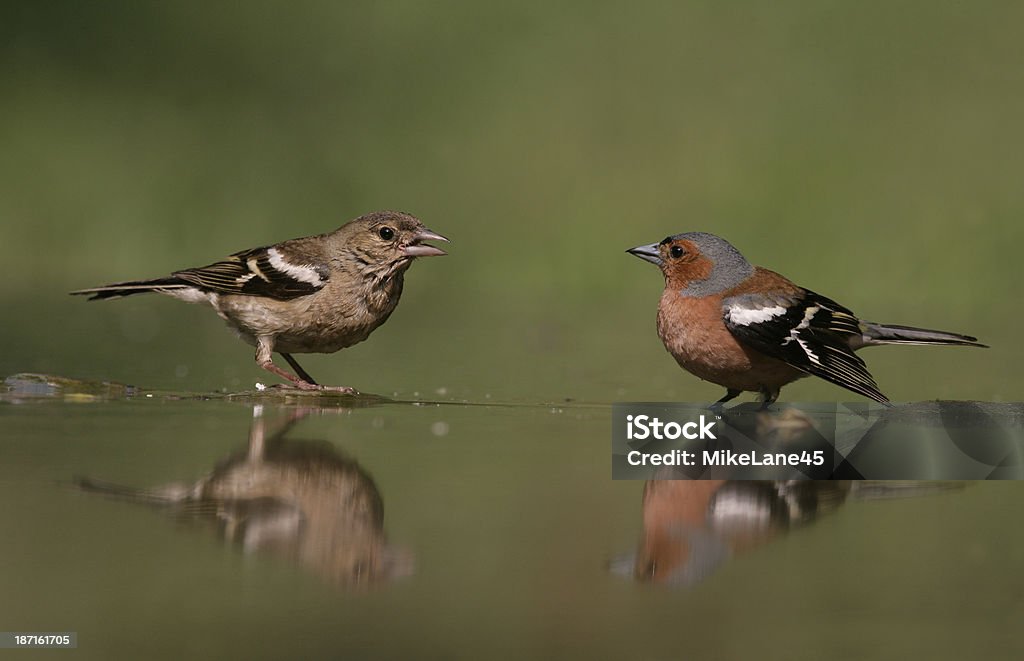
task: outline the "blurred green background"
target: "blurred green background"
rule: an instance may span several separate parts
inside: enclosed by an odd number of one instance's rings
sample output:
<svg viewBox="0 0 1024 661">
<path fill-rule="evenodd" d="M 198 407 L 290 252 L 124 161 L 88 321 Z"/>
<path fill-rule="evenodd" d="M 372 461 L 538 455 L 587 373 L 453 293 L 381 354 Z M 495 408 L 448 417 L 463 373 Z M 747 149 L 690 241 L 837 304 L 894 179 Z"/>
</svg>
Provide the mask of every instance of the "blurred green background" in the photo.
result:
<svg viewBox="0 0 1024 661">
<path fill-rule="evenodd" d="M 379 392 L 467 399 L 704 400 L 719 397 L 719 389 L 682 373 L 662 348 L 653 328 L 661 275 L 623 250 L 679 231 L 707 230 L 730 238 L 750 259 L 844 303 L 868 319 L 974 333 L 994 347 L 987 351 L 923 348 L 872 350 L 867 362 L 892 399 L 1019 399 L 1021 300 L 1017 256 L 1024 233 L 1024 59 L 1024 5 L 1011 3 L 911 2 L 523 3 L 433 2 L 285 3 L 17 2 L 0 5 L 0 235 L 1 373 L 40 371 L 181 390 L 244 389 L 268 378 L 210 310 L 152 296 L 97 304 L 67 297 L 69 290 L 205 264 L 237 249 L 324 231 L 372 209 L 412 211 L 453 241 L 448 258 L 418 262 L 409 274 L 403 304 L 370 341 L 333 356 L 310 356 L 303 363 L 319 380 Z M 854 396 L 809 379 L 785 390 L 784 400 L 841 399 Z"/>
<path fill-rule="evenodd" d="M 609 408 L 561 401 L 717 400 L 722 390 L 681 372 L 656 338 L 654 317 L 663 282 L 656 269 L 623 251 L 680 231 L 705 230 L 727 237 L 751 259 L 847 305 L 867 319 L 973 333 L 992 349 L 886 348 L 864 352 L 883 391 L 896 401 L 942 398 L 1020 401 L 1022 299 L 1017 255 L 1024 236 L 1024 4 L 948 2 L 520 2 L 7 2 L 0 4 L 0 376 L 33 370 L 175 391 L 246 390 L 271 379 L 210 310 L 155 296 L 94 303 L 66 295 L 71 290 L 206 264 L 239 249 L 326 231 L 373 209 L 409 210 L 452 241 L 449 257 L 414 264 L 398 311 L 367 343 L 301 362 L 319 381 L 419 399 L 547 403 L 528 407 L 386 405 L 347 412 L 336 399 L 295 433 L 353 454 L 376 479 L 386 503 L 388 535 L 416 554 L 416 575 L 385 590 L 346 599 L 272 560 L 253 560 L 205 535 L 185 534 L 153 512 L 63 489 L 74 474 L 141 486 L 194 480 L 244 443 L 253 408 L 230 402 L 148 400 L 0 406 L 0 500 L 13 505 L 0 553 L 10 564 L 2 628 L 78 629 L 84 656 L 197 657 L 228 653 L 273 658 L 304 648 L 312 656 L 475 658 L 585 655 L 595 658 L 792 658 L 1020 656 L 1020 558 L 1020 484 L 977 484 L 956 496 L 857 505 L 732 564 L 692 593 L 653 588 L 608 574 L 608 559 L 634 547 L 641 533 L 640 482 L 612 482 L 606 457 Z M 805 379 L 782 392 L 787 401 L 857 399 L 830 384 Z"/>
</svg>

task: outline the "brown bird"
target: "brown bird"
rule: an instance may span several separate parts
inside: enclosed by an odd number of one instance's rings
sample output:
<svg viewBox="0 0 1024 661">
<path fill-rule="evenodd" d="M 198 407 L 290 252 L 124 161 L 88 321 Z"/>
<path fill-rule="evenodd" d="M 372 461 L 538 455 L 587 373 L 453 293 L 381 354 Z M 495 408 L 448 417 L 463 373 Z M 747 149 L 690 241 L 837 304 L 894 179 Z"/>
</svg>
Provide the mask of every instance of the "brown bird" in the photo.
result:
<svg viewBox="0 0 1024 661">
<path fill-rule="evenodd" d="M 886 344 L 934 344 L 984 347 L 974 337 L 941 331 L 860 321 L 851 311 L 832 300 L 797 285 L 773 271 L 751 265 L 734 246 L 718 236 L 701 232 L 690 232 L 667 237 L 659 243 L 635 247 L 626 251 L 660 267 L 666 282 L 658 310 L 658 334 L 680 366 L 700 378 L 725 387 L 728 393 L 715 404 L 721 405 L 745 391 L 759 392 L 766 407 L 778 398 L 781 387 L 810 374 L 882 403 L 890 401 L 881 393 L 856 350 L 866 346 Z"/>
<path fill-rule="evenodd" d="M 332 353 L 363 341 L 392 314 L 402 293 L 404 274 L 415 258 L 447 254 L 424 241 L 448 239 L 426 228 L 416 217 L 402 212 L 382 211 L 364 215 L 329 233 L 301 238 L 239 252 L 207 266 L 177 271 L 165 278 L 117 283 L 70 293 L 98 300 L 151 292 L 166 294 L 185 301 L 210 305 L 246 342 L 256 347 L 256 364 L 290 382 L 300 389 L 355 392 L 352 388 L 319 386 L 293 357 L 292 353 Z M 279 352 L 299 376 L 292 375 L 272 362 L 272 352 Z"/>
</svg>

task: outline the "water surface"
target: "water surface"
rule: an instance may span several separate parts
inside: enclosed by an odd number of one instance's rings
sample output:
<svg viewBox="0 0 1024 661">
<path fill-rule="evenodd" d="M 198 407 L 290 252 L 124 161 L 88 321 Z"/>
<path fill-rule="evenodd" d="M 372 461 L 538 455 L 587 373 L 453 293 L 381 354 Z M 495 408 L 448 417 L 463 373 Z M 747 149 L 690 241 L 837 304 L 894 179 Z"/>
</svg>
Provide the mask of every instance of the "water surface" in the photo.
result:
<svg viewBox="0 0 1024 661">
<path fill-rule="evenodd" d="M 649 560 L 667 565 L 678 548 L 649 549 L 657 503 L 642 507 L 643 481 L 611 481 L 609 451 L 610 407 L 569 402 L 503 405 L 285 396 L 275 392 L 228 397 L 155 393 L 70 395 L 59 390 L 0 402 L 0 496 L 6 504 L 6 532 L 0 539 L 5 585 L 0 617 L 4 630 L 77 630 L 81 658 L 217 656 L 268 658 L 294 654 L 367 658 L 589 657 L 594 658 L 962 658 L 966 653 L 1006 658 L 1024 651 L 1015 629 L 1024 611 L 1024 532 L 1018 522 L 1024 491 L 1018 483 L 979 483 L 896 499 L 836 498 L 803 520 L 731 538 L 695 580 L 666 582 Z M 270 497 L 244 478 L 255 455 L 264 468 L 297 461 L 305 467 Z M 330 482 L 328 497 L 305 499 L 297 516 L 288 495 Z M 233 469 L 234 491 L 202 494 L 187 490 L 221 480 Z M 108 491 L 118 485 L 142 490 L 105 494 L 77 487 L 83 477 Z M 701 493 L 690 490 L 673 507 L 701 507 Z"/>
</svg>

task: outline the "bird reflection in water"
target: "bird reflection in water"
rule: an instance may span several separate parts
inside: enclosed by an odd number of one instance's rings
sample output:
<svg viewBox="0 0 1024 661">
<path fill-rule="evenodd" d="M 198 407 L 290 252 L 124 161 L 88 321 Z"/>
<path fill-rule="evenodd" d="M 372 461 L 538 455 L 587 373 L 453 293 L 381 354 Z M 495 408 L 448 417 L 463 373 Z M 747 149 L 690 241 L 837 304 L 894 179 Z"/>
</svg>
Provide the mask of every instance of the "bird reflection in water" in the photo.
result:
<svg viewBox="0 0 1024 661">
<path fill-rule="evenodd" d="M 613 561 L 612 570 L 640 581 L 676 587 L 691 587 L 706 579 L 734 556 L 753 550 L 794 529 L 808 524 L 851 501 L 924 496 L 961 488 L 964 483 L 943 481 L 835 480 L 830 481 L 796 480 L 781 481 L 686 479 L 685 468 L 662 467 L 645 484 L 642 503 L 643 533 L 636 553 L 623 556 Z M 777 414 L 761 413 L 750 421 L 756 428 L 756 437 L 785 443 L 797 441 L 812 428 L 810 418 L 797 410 L 789 409 Z"/>
<path fill-rule="evenodd" d="M 678 587 L 690 587 L 709 577 L 722 565 L 736 555 L 755 549 L 795 528 L 808 524 L 852 500 L 884 499 L 925 495 L 958 488 L 957 483 L 874 481 L 737 481 L 672 479 L 672 469 L 662 469 L 645 486 L 643 496 L 643 533 L 637 552 L 613 561 L 613 570 L 641 581 Z"/>
<path fill-rule="evenodd" d="M 286 558 L 329 583 L 345 588 L 357 588 L 413 573 L 412 553 L 386 544 L 382 497 L 370 475 L 353 459 L 342 454 L 326 441 L 291 440 L 283 437 L 300 420 L 316 409 L 305 408 L 291 411 L 285 425 L 268 435 L 261 405 L 256 405 L 247 449 L 220 462 L 209 475 L 192 484 L 175 483 L 149 489 L 137 489 L 83 478 L 76 481 L 83 490 L 165 508 L 181 518 L 215 522 L 225 540 L 238 545 L 246 553 L 260 553 Z"/>
</svg>

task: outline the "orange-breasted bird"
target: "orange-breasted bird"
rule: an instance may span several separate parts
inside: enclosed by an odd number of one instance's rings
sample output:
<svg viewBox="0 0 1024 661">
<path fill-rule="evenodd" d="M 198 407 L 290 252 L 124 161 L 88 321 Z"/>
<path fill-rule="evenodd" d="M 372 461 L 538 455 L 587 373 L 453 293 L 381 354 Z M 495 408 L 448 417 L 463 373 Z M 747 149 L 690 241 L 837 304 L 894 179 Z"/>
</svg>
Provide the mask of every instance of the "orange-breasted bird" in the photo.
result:
<svg viewBox="0 0 1024 661">
<path fill-rule="evenodd" d="M 660 267 L 666 284 L 659 305 L 657 321 L 658 334 L 679 365 L 698 377 L 727 388 L 726 395 L 715 403 L 720 406 L 745 391 L 759 392 L 766 407 L 776 400 L 783 386 L 811 374 L 882 403 L 888 403 L 856 351 L 862 347 L 885 344 L 929 344 L 985 347 L 973 337 L 949 332 L 861 321 L 848 309 L 830 299 L 795 284 L 776 272 L 751 265 L 732 244 L 717 236 L 697 231 L 670 236 L 658 243 L 631 248 L 627 252 Z"/>
<path fill-rule="evenodd" d="M 256 364 L 302 389 L 354 392 L 353 388 L 320 386 L 293 358 L 292 353 L 332 353 L 363 341 L 392 314 L 402 293 L 404 274 L 415 258 L 447 254 L 443 250 L 423 242 L 449 240 L 425 227 L 418 218 L 403 212 L 379 211 L 358 218 L 331 232 L 242 251 L 207 266 L 177 271 L 164 278 L 125 282 L 71 292 L 77 295 L 91 295 L 91 301 L 151 292 L 166 294 L 185 301 L 210 305 L 246 342 L 256 347 Z M 298 375 L 293 375 L 272 363 L 272 352 L 279 352 Z"/>
</svg>

